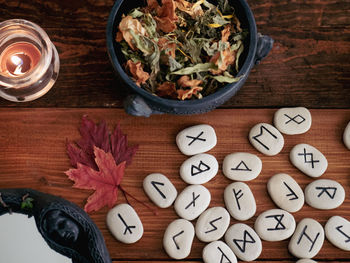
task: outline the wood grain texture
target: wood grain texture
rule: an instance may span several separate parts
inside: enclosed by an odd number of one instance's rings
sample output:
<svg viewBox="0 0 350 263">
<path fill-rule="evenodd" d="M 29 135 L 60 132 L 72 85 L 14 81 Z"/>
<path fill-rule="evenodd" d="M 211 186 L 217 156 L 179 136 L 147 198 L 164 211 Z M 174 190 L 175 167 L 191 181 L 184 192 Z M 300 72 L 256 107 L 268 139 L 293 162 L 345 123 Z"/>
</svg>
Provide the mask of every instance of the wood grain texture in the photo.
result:
<svg viewBox="0 0 350 263">
<path fill-rule="evenodd" d="M 306 185 L 314 180 L 301 173 L 289 161 L 289 153 L 293 146 L 299 143 L 307 143 L 319 149 L 328 158 L 329 166 L 322 178 L 334 179 L 344 186 L 346 193 L 346 200 L 339 208 L 328 211 L 318 210 L 305 205 L 300 212 L 294 213 L 297 222 L 306 217 L 311 217 L 317 220 L 324 226 L 329 217 L 333 215 L 340 215 L 350 220 L 350 201 L 349 197 L 350 187 L 350 151 L 346 149 L 342 142 L 342 134 L 346 125 L 350 120 L 350 110 L 310 110 L 314 121 L 311 128 L 306 134 L 291 136 L 284 135 L 285 145 L 281 153 L 273 157 L 264 156 L 256 151 L 250 144 L 247 138 L 250 128 L 260 122 L 272 123 L 274 110 L 240 109 L 233 110 L 219 109 L 207 114 L 191 116 L 177 116 L 161 115 L 148 118 L 136 118 L 127 115 L 120 109 L 8 109 L 2 108 L 0 112 L 0 188 L 27 187 L 61 196 L 83 207 L 87 197 L 93 192 L 71 188 L 73 184 L 63 173 L 70 168 L 70 163 L 65 150 L 66 138 L 70 141 L 80 139 L 78 129 L 83 115 L 87 114 L 96 122 L 105 119 L 111 130 L 119 121 L 123 131 L 128 134 L 129 143 L 141 145 L 132 163 L 127 169 L 122 184 L 127 191 L 149 205 L 155 207 L 143 192 L 142 183 L 144 177 L 153 172 L 163 173 L 172 181 L 179 192 L 187 185 L 179 178 L 179 168 L 186 157 L 179 152 L 175 143 L 176 134 L 185 127 L 201 123 L 207 123 L 213 126 L 218 136 L 218 145 L 209 152 L 216 157 L 221 167 L 224 157 L 229 153 L 242 151 L 256 154 L 262 159 L 263 169 L 258 178 L 248 183 L 256 199 L 257 205 L 257 215 L 245 222 L 252 227 L 257 216 L 262 212 L 275 206 L 267 194 L 266 185 L 267 181 L 272 175 L 282 172 L 292 175 L 304 189 Z M 170 260 L 162 248 L 162 236 L 168 224 L 177 217 L 173 207 L 165 209 L 157 209 L 157 215 L 133 199 L 129 199 L 141 218 L 145 230 L 143 238 L 135 244 L 131 245 L 122 244 L 114 239 L 106 227 L 105 219 L 108 208 L 104 208 L 90 215 L 102 231 L 112 258 L 117 261 L 150 260 Z M 278 242 L 267 242 L 263 241 L 263 251 L 259 260 L 269 261 L 290 262 L 295 259 L 287 251 L 288 241 Z M 223 206 L 223 190 L 231 181 L 224 177 L 220 168 L 216 177 L 205 185 L 212 194 L 211 206 Z M 316 259 L 322 261 L 350 261 L 350 253 L 339 250 L 326 241 Z M 203 244 L 196 237 L 188 260 L 200 261 Z M 120 192 L 118 204 L 126 201 Z M 231 224 L 238 222 L 232 219 Z"/>
<path fill-rule="evenodd" d="M 275 41 L 274 47 L 266 59 L 259 65 L 254 67 L 244 87 L 232 98 L 221 107 L 223 108 L 244 108 L 294 106 L 302 105 L 311 108 L 350 108 L 349 84 L 350 80 L 350 5 L 348 0 L 335 1 L 331 0 L 300 0 L 290 1 L 262 0 L 260 1 L 248 1 L 255 16 L 259 32 L 271 36 Z M 105 31 L 108 15 L 114 3 L 114 0 L 60 0 L 45 1 L 41 0 L 0 0 L 0 9 L 1 19 L 22 18 L 35 22 L 44 28 L 56 46 L 60 55 L 61 63 L 59 78 L 52 90 L 42 98 L 29 103 L 13 103 L 0 99 L 0 106 L 19 107 L 91 107 L 120 108 L 127 93 L 126 88 L 115 75 L 109 61 L 106 48 Z"/>
</svg>

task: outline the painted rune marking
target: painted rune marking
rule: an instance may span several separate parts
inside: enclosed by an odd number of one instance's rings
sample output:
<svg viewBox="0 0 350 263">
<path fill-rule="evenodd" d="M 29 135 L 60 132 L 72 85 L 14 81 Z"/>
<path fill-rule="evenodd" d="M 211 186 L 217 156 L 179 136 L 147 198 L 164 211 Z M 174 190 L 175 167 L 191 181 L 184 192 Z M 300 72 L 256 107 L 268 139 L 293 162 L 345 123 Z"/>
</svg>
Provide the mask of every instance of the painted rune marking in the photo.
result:
<svg viewBox="0 0 350 263">
<path fill-rule="evenodd" d="M 198 166 L 192 165 L 191 168 L 191 176 L 194 176 L 199 174 L 203 172 L 209 171 L 210 170 L 210 166 L 209 166 L 202 161 L 201 160 Z"/>
<path fill-rule="evenodd" d="M 262 136 L 264 132 L 264 130 L 270 134 L 274 139 L 275 139 L 279 138 L 275 135 L 264 126 L 262 124 L 260 127 L 260 133 L 257 135 L 253 136 L 254 141 L 255 140 L 262 145 L 265 149 L 270 150 L 270 148 L 259 140 L 258 137 Z"/>
<path fill-rule="evenodd" d="M 219 246 L 217 247 L 220 252 L 221 252 L 221 256 L 220 263 L 232 263 L 230 260 L 222 250 Z M 222 261 L 225 259 L 229 261 L 226 262 Z"/>
<path fill-rule="evenodd" d="M 239 190 L 237 193 L 235 189 L 233 189 L 234 196 L 239 210 L 241 210 L 240 203 L 239 204 L 239 199 L 243 197 L 244 194 L 243 194 L 242 190 Z"/>
<path fill-rule="evenodd" d="M 182 231 L 178 233 L 172 237 L 173 241 L 174 242 L 177 249 L 179 250 L 180 248 L 175 239 L 180 235 L 184 233 L 184 230 L 182 230 Z"/>
<path fill-rule="evenodd" d="M 341 228 L 344 226 L 342 225 L 339 226 L 335 228 L 343 235 L 347 238 L 344 242 L 346 243 L 350 242 L 350 236 L 346 234 L 346 233 L 341 230 Z"/>
<path fill-rule="evenodd" d="M 239 249 L 242 253 L 245 253 L 246 249 L 246 244 L 249 243 L 253 243 L 257 242 L 255 240 L 247 230 L 246 231 L 245 229 L 244 234 L 243 240 L 235 239 L 233 239 L 233 241 L 235 244 Z M 242 246 L 239 245 L 239 243 L 242 243 Z M 250 238 L 248 241 L 248 237 Z"/>
<path fill-rule="evenodd" d="M 132 233 L 131 228 L 136 228 L 136 226 L 132 226 L 131 224 L 131 226 L 127 225 L 126 221 L 124 220 L 122 216 L 118 213 L 118 216 L 125 226 L 125 229 L 123 235 L 127 235 L 126 234 L 128 231 L 131 235 Z"/>
<path fill-rule="evenodd" d="M 152 186 L 154 187 L 164 200 L 165 198 L 166 200 L 166 197 L 162 191 L 160 191 L 160 189 L 156 186 L 159 185 L 164 186 L 164 183 L 159 182 L 155 181 L 151 181 Z"/>
<path fill-rule="evenodd" d="M 245 163 L 243 160 L 234 168 L 231 168 L 231 170 L 238 171 L 252 171 Z M 245 167 L 243 168 L 241 168 L 241 165 Z"/>
<path fill-rule="evenodd" d="M 188 209 L 192 204 L 194 208 L 195 206 L 195 202 L 200 196 L 200 195 L 199 193 L 196 197 L 195 194 L 195 192 L 192 192 L 192 201 L 184 208 L 187 209 Z"/>
<path fill-rule="evenodd" d="M 284 123 L 286 124 L 290 123 L 292 120 L 295 124 L 296 123 L 299 125 L 305 121 L 306 119 L 302 116 L 300 114 L 293 116 L 295 117 L 290 117 L 289 115 L 285 114 L 283 115 L 285 116 L 290 119 L 286 122 Z"/>
<path fill-rule="evenodd" d="M 286 187 L 287 187 L 290 192 L 290 193 L 286 195 L 287 197 L 291 196 L 293 197 L 288 200 L 290 201 L 295 200 L 300 198 L 297 196 L 297 195 L 290 187 L 287 183 L 283 182 Z"/>
<path fill-rule="evenodd" d="M 305 227 L 304 227 L 302 232 L 297 242 L 298 246 L 299 245 L 304 235 L 311 243 L 311 246 L 309 250 L 309 252 L 311 252 L 320 234 L 320 232 L 318 232 L 316 236 L 312 241 L 312 239 L 306 232 L 306 230 L 308 226 L 306 224 Z"/>
<path fill-rule="evenodd" d="M 276 228 L 269 228 L 266 230 L 270 231 L 281 230 L 285 230 L 286 228 L 282 222 L 284 215 L 285 214 L 281 214 L 277 215 L 272 215 L 264 217 L 266 218 L 274 218 L 277 222 L 276 226 L 274 227 Z"/>
<path fill-rule="evenodd" d="M 189 146 L 194 143 L 194 142 L 198 140 L 202 141 L 206 141 L 207 140 L 203 138 L 199 138 L 203 135 L 204 132 L 202 131 L 199 135 L 195 137 L 187 135 L 186 137 L 192 139 L 192 141 L 187 145 Z"/>
<path fill-rule="evenodd" d="M 314 188 L 317 190 L 321 190 L 317 197 L 321 197 L 325 192 L 331 199 L 335 199 L 334 198 L 336 194 L 337 188 L 335 187 L 318 187 Z"/>
<path fill-rule="evenodd" d="M 212 232 L 217 230 L 217 228 L 214 224 L 214 222 L 218 221 L 218 220 L 222 219 L 222 217 L 218 217 L 220 218 L 217 218 L 209 222 L 209 223 L 213 228 L 212 229 L 205 232 L 205 234 Z"/>
<path fill-rule="evenodd" d="M 313 153 L 306 153 L 306 149 L 304 147 L 304 152 L 302 153 L 298 153 L 298 156 L 304 156 L 304 163 L 311 163 L 312 168 L 314 168 L 314 163 L 316 163 L 320 161 L 318 160 L 313 160 Z M 310 156 L 310 160 L 307 160 L 307 156 Z"/>
</svg>

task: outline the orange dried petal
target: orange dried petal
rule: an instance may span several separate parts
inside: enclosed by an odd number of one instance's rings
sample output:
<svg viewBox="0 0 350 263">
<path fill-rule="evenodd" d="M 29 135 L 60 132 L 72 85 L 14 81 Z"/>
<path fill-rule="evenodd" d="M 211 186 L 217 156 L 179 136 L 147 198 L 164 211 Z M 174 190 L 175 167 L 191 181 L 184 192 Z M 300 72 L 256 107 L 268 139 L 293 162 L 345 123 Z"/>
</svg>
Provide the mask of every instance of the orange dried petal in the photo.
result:
<svg viewBox="0 0 350 263">
<path fill-rule="evenodd" d="M 198 92 L 202 91 L 203 88 L 202 87 L 196 86 L 197 87 L 192 87 L 192 88 L 188 90 L 180 89 L 177 90 L 178 95 L 178 99 L 181 100 L 183 100 L 192 98 L 193 95 L 198 95 Z"/>
<path fill-rule="evenodd" d="M 223 51 L 219 52 L 218 52 L 211 58 L 210 62 L 211 62 L 218 66 L 218 69 L 216 70 L 210 70 L 212 74 L 218 75 L 227 70 L 228 66 L 234 63 L 236 58 L 236 52 L 235 50 L 231 51 L 230 47 L 229 47 Z M 221 62 L 220 60 L 221 58 Z"/>
<path fill-rule="evenodd" d="M 178 18 L 175 11 L 176 10 L 176 6 L 174 1 L 172 0 L 162 0 L 162 6 L 158 7 L 157 10 L 157 14 L 159 18 L 166 18 L 166 17 L 173 22 L 178 20 Z"/>
<path fill-rule="evenodd" d="M 177 98 L 177 93 L 175 85 L 175 83 L 171 82 L 165 82 L 163 83 L 157 87 L 156 94 L 160 97 L 170 98 L 174 99 Z"/>
<path fill-rule="evenodd" d="M 136 63 L 131 60 L 128 60 L 126 66 L 126 67 L 132 75 L 137 85 L 140 86 L 141 82 L 143 84 L 149 79 L 150 75 L 146 72 L 143 69 L 141 62 L 138 62 Z"/>
<path fill-rule="evenodd" d="M 180 87 L 195 87 L 200 85 L 204 82 L 202 80 L 198 80 L 196 79 L 192 80 L 186 75 L 185 75 L 181 77 L 177 82 Z"/>
<path fill-rule="evenodd" d="M 160 50 L 167 50 L 166 53 L 169 56 L 173 56 L 171 57 L 175 58 L 176 54 L 175 55 L 176 49 L 176 44 L 174 43 L 169 42 L 169 40 L 167 38 L 163 37 L 158 40 L 158 45 Z"/>
<path fill-rule="evenodd" d="M 158 18 L 160 17 L 155 17 L 155 19 L 157 22 L 157 28 L 158 28 L 164 32 L 166 33 L 170 33 L 174 31 L 177 27 L 174 21 L 170 20 L 168 17 Z"/>
<path fill-rule="evenodd" d="M 200 5 L 196 5 L 185 0 L 176 0 L 176 7 L 180 10 L 188 14 L 193 18 L 197 17 L 198 16 L 202 16 L 204 13 Z"/>
<path fill-rule="evenodd" d="M 159 7 L 159 5 L 157 1 L 158 0 L 147 0 L 147 7 L 152 10 L 153 9 L 155 9 Z"/>
<path fill-rule="evenodd" d="M 141 23 L 136 19 L 134 19 L 130 16 L 127 16 L 123 17 L 119 25 L 119 30 L 121 33 L 124 39 L 128 44 L 130 46 L 132 50 L 136 50 L 136 48 L 133 43 L 133 38 L 130 32 L 131 29 L 135 34 L 136 34 L 145 36 L 147 31 L 143 28 Z M 119 39 L 120 35 L 119 37 L 117 33 L 117 36 Z"/>
<path fill-rule="evenodd" d="M 228 42 L 228 41 L 230 34 L 231 25 L 226 25 L 224 29 L 221 32 L 222 37 L 221 41 L 224 42 Z"/>
</svg>

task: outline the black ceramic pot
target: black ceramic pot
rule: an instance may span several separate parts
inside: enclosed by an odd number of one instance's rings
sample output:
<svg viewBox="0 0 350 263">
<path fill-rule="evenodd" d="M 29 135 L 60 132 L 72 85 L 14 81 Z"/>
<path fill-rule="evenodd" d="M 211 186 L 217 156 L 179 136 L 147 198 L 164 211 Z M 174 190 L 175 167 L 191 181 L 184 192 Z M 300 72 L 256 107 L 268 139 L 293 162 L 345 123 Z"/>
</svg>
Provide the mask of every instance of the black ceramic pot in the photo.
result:
<svg viewBox="0 0 350 263">
<path fill-rule="evenodd" d="M 242 25 L 242 28 L 248 29 L 249 34 L 244 43 L 245 50 L 241 57 L 241 64 L 238 76 L 243 76 L 238 82 L 226 85 L 214 93 L 199 100 L 180 101 L 161 98 L 154 95 L 137 86 L 129 76 L 125 72 L 122 66 L 125 62 L 125 58 L 121 52 L 115 39 L 119 23 L 123 14 L 127 14 L 132 9 L 143 5 L 147 1 L 141 0 L 126 1 L 121 0 L 117 0 L 114 5 L 109 17 L 107 25 L 107 46 L 109 57 L 114 68 L 117 73 L 134 94 L 128 96 L 124 103 L 126 112 L 132 115 L 139 116 L 149 116 L 152 114 L 166 113 L 173 114 L 193 114 L 204 113 L 212 110 L 224 103 L 236 93 L 241 88 L 248 77 L 250 71 L 254 65 L 259 63 L 269 52 L 273 45 L 273 41 L 270 37 L 261 35 L 257 31 L 255 20 L 252 11 L 245 0 L 230 0 L 231 4 L 235 8 L 236 14 Z M 213 3 L 215 1 L 208 1 Z"/>
</svg>

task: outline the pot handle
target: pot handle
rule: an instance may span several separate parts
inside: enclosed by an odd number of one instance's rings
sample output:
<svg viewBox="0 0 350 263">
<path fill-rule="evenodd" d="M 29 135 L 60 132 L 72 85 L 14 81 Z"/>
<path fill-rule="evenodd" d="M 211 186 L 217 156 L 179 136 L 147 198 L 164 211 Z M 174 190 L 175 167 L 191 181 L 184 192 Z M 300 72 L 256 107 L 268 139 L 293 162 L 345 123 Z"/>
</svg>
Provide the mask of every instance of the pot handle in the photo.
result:
<svg viewBox="0 0 350 263">
<path fill-rule="evenodd" d="M 263 59 L 267 56 L 271 49 L 272 49 L 274 41 L 272 38 L 266 35 L 261 35 L 263 34 L 258 33 L 258 37 L 257 48 L 255 56 L 255 64 L 258 65 L 261 61 Z"/>
<path fill-rule="evenodd" d="M 132 94 L 127 96 L 127 97 L 124 101 L 124 109 L 126 113 L 135 116 L 149 117 L 153 114 L 162 114 L 162 112 L 152 110 L 142 97 L 136 94 Z"/>
</svg>

